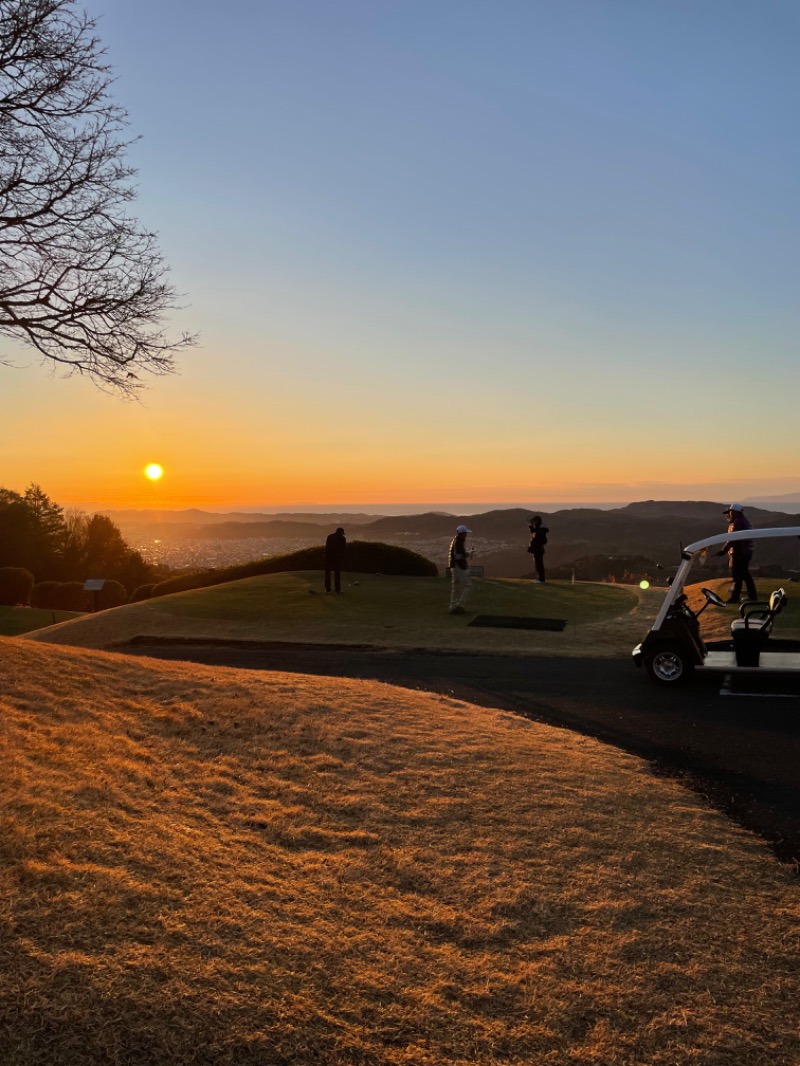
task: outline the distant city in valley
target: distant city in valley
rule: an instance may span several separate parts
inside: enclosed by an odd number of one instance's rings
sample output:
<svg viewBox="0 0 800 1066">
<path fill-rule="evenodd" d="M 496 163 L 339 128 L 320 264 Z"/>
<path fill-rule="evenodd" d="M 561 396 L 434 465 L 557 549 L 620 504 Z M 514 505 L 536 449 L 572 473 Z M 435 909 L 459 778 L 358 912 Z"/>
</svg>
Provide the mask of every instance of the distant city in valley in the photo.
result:
<svg viewBox="0 0 800 1066">
<path fill-rule="evenodd" d="M 408 548 L 444 568 L 456 517 L 466 517 L 473 529 L 470 541 L 475 563 L 485 566 L 488 577 L 522 577 L 530 568 L 527 517 L 541 512 L 551 528 L 548 561 L 552 567 L 586 567 L 589 558 L 595 571 L 598 558 L 607 557 L 610 561 L 629 560 L 640 569 L 667 567 L 676 563 L 682 545 L 724 529 L 723 505 L 731 501 L 648 501 L 618 505 L 606 504 L 487 506 L 479 512 L 447 508 L 406 509 L 400 514 L 373 514 L 362 510 L 235 512 L 220 513 L 194 509 L 165 511 L 125 510 L 106 512 L 128 541 L 147 561 L 178 569 L 220 568 L 289 553 L 322 543 L 332 529 L 342 524 L 350 540 L 376 541 Z M 779 507 L 770 501 L 743 500 L 755 526 L 782 525 L 800 524 L 800 498 L 781 498 Z M 792 574 L 800 568 L 800 546 L 796 552 L 783 546 L 780 560 L 762 552 L 763 565 L 780 564 Z M 609 565 L 609 572 L 621 567 Z"/>
</svg>

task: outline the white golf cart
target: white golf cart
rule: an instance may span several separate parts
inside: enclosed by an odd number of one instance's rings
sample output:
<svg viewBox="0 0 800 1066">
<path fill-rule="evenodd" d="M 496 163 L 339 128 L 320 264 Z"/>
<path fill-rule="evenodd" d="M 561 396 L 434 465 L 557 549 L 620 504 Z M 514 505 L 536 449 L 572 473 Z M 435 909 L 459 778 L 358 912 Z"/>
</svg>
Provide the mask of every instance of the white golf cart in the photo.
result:
<svg viewBox="0 0 800 1066">
<path fill-rule="evenodd" d="M 651 630 L 632 653 L 637 666 L 644 665 L 651 679 L 662 685 L 678 684 L 696 672 L 745 673 L 800 673 L 800 641 L 788 649 L 786 641 L 775 642 L 771 651 L 770 638 L 774 621 L 787 601 L 783 588 L 774 590 L 769 601 L 745 601 L 731 623 L 731 639 L 721 648 L 707 647 L 700 634 L 699 617 L 708 606 L 727 607 L 726 601 L 709 588 L 700 588 L 706 602 L 697 610 L 691 610 L 684 588 L 692 565 L 728 543 L 740 540 L 758 541 L 773 538 L 800 538 L 800 527 L 753 529 L 716 535 L 689 545 L 682 551 L 682 559 Z"/>
</svg>

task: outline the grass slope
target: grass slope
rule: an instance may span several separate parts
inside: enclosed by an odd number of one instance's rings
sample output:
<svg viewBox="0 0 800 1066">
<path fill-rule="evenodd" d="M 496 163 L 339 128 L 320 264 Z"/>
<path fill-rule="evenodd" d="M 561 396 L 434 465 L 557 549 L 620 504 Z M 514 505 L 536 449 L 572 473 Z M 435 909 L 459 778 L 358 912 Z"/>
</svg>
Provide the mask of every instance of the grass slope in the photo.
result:
<svg viewBox="0 0 800 1066">
<path fill-rule="evenodd" d="M 651 1066 L 788 1066 L 800 1061 L 796 1008 L 800 992 L 800 900 L 796 883 L 761 844 L 672 782 L 652 777 L 639 761 L 591 740 L 449 699 L 375 684 L 185 666 L 0 638 L 3 833 L 0 887 L 4 976 L 0 991 L 3 1063 L 12 1066 L 207 1066 L 507 1064 L 647 1064 Z"/>
<path fill-rule="evenodd" d="M 80 617 L 79 612 L 57 611 L 27 607 L 14 607 L 0 606 L 0 635 L 9 636 L 15 636 L 40 629 L 55 622 L 60 622 Z"/>
<path fill-rule="evenodd" d="M 410 646 L 451 649 L 538 650 L 585 654 L 588 646 L 598 654 L 612 654 L 620 645 L 628 652 L 649 627 L 639 611 L 654 615 L 661 595 L 612 585 L 555 583 L 542 586 L 515 580 L 475 581 L 467 617 L 448 614 L 449 583 L 443 579 L 362 575 L 350 576 L 342 596 L 325 596 L 319 572 L 300 572 L 263 576 L 160 598 L 100 613 L 42 631 L 32 639 L 100 648 L 141 635 L 201 637 Z M 556 617 L 569 619 L 564 633 L 469 628 L 468 621 L 477 614 Z"/>
</svg>

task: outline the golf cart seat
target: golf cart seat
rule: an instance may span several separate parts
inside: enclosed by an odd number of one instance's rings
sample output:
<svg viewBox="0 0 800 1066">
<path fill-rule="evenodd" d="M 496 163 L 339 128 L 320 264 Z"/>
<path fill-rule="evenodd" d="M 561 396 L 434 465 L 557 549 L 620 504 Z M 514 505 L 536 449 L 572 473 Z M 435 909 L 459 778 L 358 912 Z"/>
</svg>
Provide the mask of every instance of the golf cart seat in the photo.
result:
<svg viewBox="0 0 800 1066">
<path fill-rule="evenodd" d="M 742 617 L 732 622 L 731 629 L 737 666 L 758 666 L 762 648 L 767 641 L 772 630 L 774 619 L 782 611 L 787 599 L 784 589 L 780 588 L 770 595 L 769 603 L 751 602 L 742 605 Z"/>
</svg>

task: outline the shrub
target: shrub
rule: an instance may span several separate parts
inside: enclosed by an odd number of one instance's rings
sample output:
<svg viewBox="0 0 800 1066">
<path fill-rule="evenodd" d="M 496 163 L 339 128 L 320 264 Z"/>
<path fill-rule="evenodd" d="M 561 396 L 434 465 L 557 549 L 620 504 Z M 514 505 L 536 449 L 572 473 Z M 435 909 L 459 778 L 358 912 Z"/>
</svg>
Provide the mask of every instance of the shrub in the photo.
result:
<svg viewBox="0 0 800 1066">
<path fill-rule="evenodd" d="M 119 582 L 114 580 L 106 580 L 103 589 L 97 592 L 93 605 L 98 610 L 104 610 L 119 606 L 128 603 L 127 589 Z"/>
<path fill-rule="evenodd" d="M 34 580 L 33 574 L 25 568 L 9 566 L 0 568 L 0 605 L 7 606 L 28 605 L 30 601 Z"/>
<path fill-rule="evenodd" d="M 43 581 L 35 584 L 32 590 L 30 603 L 32 607 L 41 608 L 51 610 L 57 609 L 56 607 L 57 589 L 60 588 L 61 583 L 56 581 Z"/>
<path fill-rule="evenodd" d="M 77 612 L 85 612 L 91 609 L 91 594 L 84 591 L 83 582 L 77 581 L 59 583 L 54 591 L 53 609 Z"/>
<path fill-rule="evenodd" d="M 66 582 L 44 581 L 36 584 L 32 590 L 31 599 L 32 606 L 53 610 L 62 610 L 74 612 L 85 612 L 91 608 L 91 594 L 84 591 L 82 582 Z"/>
<path fill-rule="evenodd" d="M 130 598 L 130 603 L 134 603 L 143 601 L 149 599 L 155 586 L 154 583 L 148 583 L 140 586 L 134 590 Z"/>
<path fill-rule="evenodd" d="M 295 571 L 320 570 L 324 568 L 324 547 L 314 546 L 288 554 L 230 567 L 183 574 L 156 584 L 151 593 L 152 597 L 197 589 L 260 575 Z M 377 573 L 394 576 L 437 576 L 438 569 L 435 563 L 408 549 L 376 542 L 355 541 L 348 544 L 343 570 L 352 573 Z"/>
</svg>

